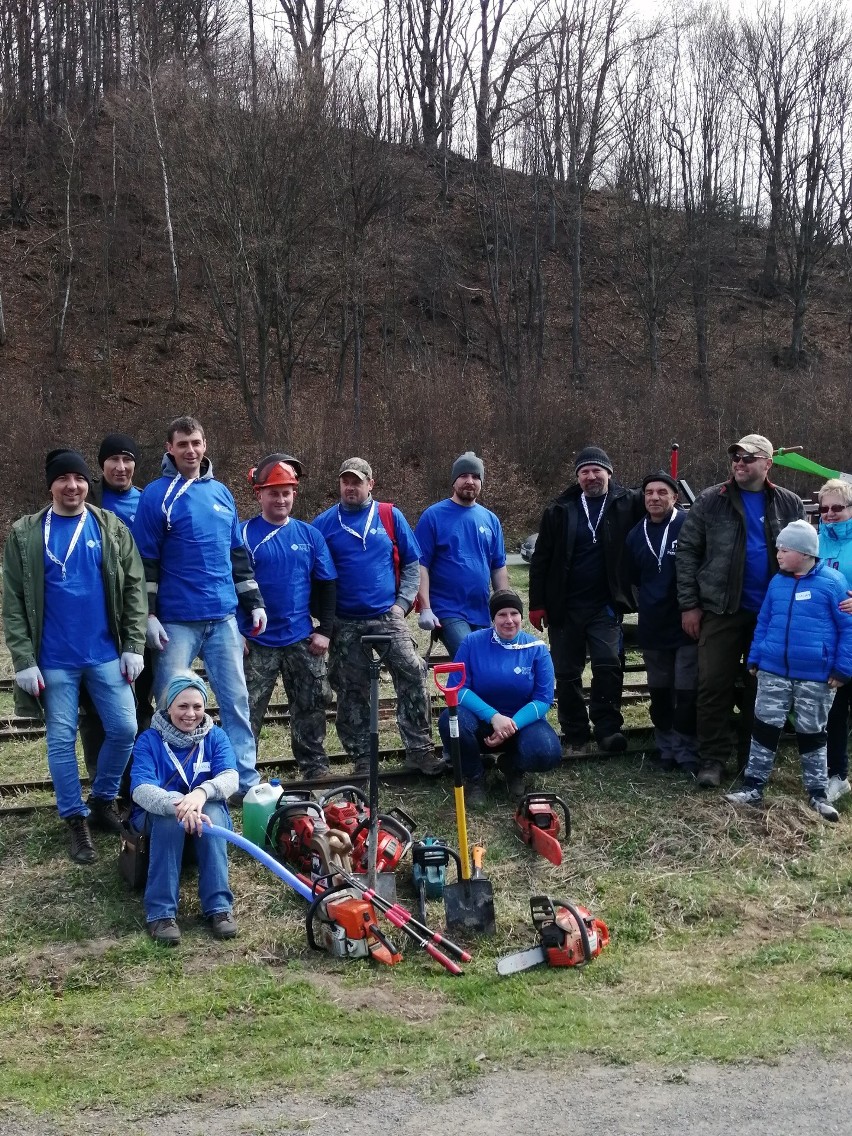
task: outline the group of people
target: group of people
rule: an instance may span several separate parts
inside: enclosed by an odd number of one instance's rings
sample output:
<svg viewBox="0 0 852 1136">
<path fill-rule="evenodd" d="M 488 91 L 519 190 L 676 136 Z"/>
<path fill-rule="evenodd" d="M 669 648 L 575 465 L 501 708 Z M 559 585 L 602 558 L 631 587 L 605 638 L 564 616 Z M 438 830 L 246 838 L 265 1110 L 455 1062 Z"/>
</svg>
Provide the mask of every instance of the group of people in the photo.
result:
<svg viewBox="0 0 852 1136">
<path fill-rule="evenodd" d="M 45 717 L 48 761 L 60 816 L 69 824 L 71 858 L 84 865 L 97 858 L 90 827 L 119 834 L 122 777 L 134 804 L 133 820 L 151 835 L 151 860 L 144 902 L 149 931 L 158 943 L 179 942 L 176 914 L 184 833 L 198 836 L 206 819 L 229 826 L 229 811 L 257 781 L 256 742 L 275 683 L 281 677 L 290 706 L 293 755 L 303 778 L 327 774 L 326 711 L 336 691 L 338 735 L 358 774 L 369 769 L 369 660 L 361 636 L 381 634 L 391 639 L 385 662 L 395 687 L 398 723 L 408 766 L 432 777 L 447 768 L 432 737 L 427 666 L 405 624 L 410 611 L 467 671 L 459 708 L 460 745 L 468 804 L 477 808 L 485 799 L 484 751 L 492 750 L 512 796 L 522 795 L 529 772 L 551 768 L 595 739 L 604 753 L 624 751 L 622 615 L 636 606 L 661 768 L 694 774 L 700 785 L 719 786 L 731 752 L 730 711 L 738 703 L 741 723 L 750 734 L 756 686 L 762 690 L 744 787 L 729 800 L 759 801 L 788 704 L 794 702 L 809 798 L 824 817 L 837 818 L 830 801 L 848 791 L 846 741 L 852 671 L 852 605 L 842 573 L 852 573 L 852 485 L 830 481 L 820 493 L 821 533 L 805 524 L 802 500 L 770 482 L 772 444 L 752 434 L 730 447 L 731 477 L 701 494 L 688 513 L 678 506 L 678 483 L 665 471 L 652 472 L 637 490 L 619 486 L 605 450 L 586 446 L 575 459 L 576 482 L 545 509 L 530 568 L 530 621 L 550 642 L 522 631 L 523 603 L 510 587 L 500 520 L 479 502 L 485 478 L 484 462 L 469 450 L 450 469 L 451 496 L 426 509 L 413 530 L 397 507 L 373 498 L 373 469 L 363 458 L 350 458 L 339 467 L 337 501 L 308 524 L 292 516 L 303 467 L 292 454 L 270 453 L 248 472 L 259 513 L 241 522 L 233 496 L 215 476 L 198 419 L 183 416 L 170 423 L 160 476 L 141 491 L 132 484 L 139 451 L 132 437 L 110 433 L 99 446 L 99 480 L 77 450 L 52 450 L 45 461 L 49 506 L 14 523 L 4 550 L 4 624 L 15 671 L 18 712 Z M 214 936 L 236 935 L 224 846 L 213 837 L 199 840 L 199 894 Z M 220 710 L 221 730 L 206 713 L 207 685 L 189 668 L 201 657 Z M 75 752 L 78 714 L 91 791 L 84 801 Z M 588 710 L 581 686 L 587 656 L 593 668 Z M 561 739 L 546 719 L 555 695 Z M 451 744 L 446 710 L 438 722 L 445 748 Z M 790 645 L 808 641 L 807 664 Z M 783 586 L 774 579 L 776 545 Z"/>
</svg>

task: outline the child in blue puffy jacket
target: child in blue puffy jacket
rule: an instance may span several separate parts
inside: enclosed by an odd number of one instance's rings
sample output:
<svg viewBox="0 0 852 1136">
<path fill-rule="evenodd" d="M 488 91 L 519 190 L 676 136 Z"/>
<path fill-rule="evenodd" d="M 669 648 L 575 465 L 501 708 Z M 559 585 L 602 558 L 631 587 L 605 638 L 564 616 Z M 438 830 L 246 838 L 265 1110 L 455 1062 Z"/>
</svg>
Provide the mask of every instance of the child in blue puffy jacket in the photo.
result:
<svg viewBox="0 0 852 1136">
<path fill-rule="evenodd" d="M 742 789 L 725 795 L 730 803 L 759 805 L 774 764 L 776 751 L 788 712 L 794 709 L 803 780 L 812 807 L 826 820 L 837 821 L 840 815 L 827 799 L 826 720 L 836 689 L 852 677 L 852 614 L 839 610 L 848 588 L 844 576 L 818 560 L 818 535 L 807 521 L 795 520 L 782 529 L 776 540 L 779 572 L 771 581 L 760 611 L 748 661 L 749 669 L 758 681 L 751 746 Z"/>
</svg>

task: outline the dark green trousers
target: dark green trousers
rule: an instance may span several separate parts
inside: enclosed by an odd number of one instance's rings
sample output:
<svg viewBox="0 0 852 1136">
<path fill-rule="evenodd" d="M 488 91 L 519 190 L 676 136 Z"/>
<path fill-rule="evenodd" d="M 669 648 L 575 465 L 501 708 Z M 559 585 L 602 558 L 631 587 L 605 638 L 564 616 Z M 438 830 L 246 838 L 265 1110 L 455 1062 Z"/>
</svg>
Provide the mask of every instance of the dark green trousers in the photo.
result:
<svg viewBox="0 0 852 1136">
<path fill-rule="evenodd" d="M 728 764 L 735 741 L 742 765 L 746 761 L 754 711 L 756 679 L 749 674 L 746 665 L 757 618 L 756 613 L 741 610 L 733 614 L 721 615 L 705 612 L 702 620 L 698 654 L 698 688 L 697 731 L 700 763 L 719 763 L 723 768 Z M 735 707 L 739 709 L 736 727 L 732 717 Z"/>
</svg>

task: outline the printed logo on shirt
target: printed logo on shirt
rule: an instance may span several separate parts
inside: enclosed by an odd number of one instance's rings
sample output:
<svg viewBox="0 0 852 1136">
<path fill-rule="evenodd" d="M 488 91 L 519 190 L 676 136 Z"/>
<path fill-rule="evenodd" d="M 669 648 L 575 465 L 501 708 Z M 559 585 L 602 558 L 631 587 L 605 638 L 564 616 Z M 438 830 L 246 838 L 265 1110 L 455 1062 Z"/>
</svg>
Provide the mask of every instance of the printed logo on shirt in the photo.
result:
<svg viewBox="0 0 852 1136">
<path fill-rule="evenodd" d="M 524 667 L 516 666 L 514 669 L 514 673 L 518 675 L 528 675 L 532 673 L 532 667 Z"/>
<path fill-rule="evenodd" d="M 96 548 L 100 547 L 100 541 L 93 539 L 87 540 L 87 547 L 92 548 Z"/>
<path fill-rule="evenodd" d="M 309 552 L 311 550 L 307 544 L 294 543 L 290 546 L 293 551 Z"/>
<path fill-rule="evenodd" d="M 670 549 L 668 550 L 666 554 L 672 556 L 676 555 L 677 545 L 677 539 L 675 538 L 671 543 Z"/>
<path fill-rule="evenodd" d="M 481 534 L 489 536 L 493 535 L 491 530 L 486 526 L 479 526 L 478 530 Z"/>
<path fill-rule="evenodd" d="M 808 591 L 798 592 L 795 593 L 795 599 L 798 601 L 808 600 L 812 598 L 812 594 L 810 590 L 806 590 Z"/>
</svg>

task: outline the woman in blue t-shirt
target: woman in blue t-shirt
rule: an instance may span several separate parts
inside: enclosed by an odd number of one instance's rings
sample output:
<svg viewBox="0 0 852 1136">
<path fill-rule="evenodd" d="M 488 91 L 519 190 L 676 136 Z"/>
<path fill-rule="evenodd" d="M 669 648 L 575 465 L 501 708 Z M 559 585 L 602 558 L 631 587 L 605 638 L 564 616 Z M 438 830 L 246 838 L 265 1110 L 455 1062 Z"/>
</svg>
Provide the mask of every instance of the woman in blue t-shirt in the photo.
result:
<svg viewBox="0 0 852 1136">
<path fill-rule="evenodd" d="M 130 793 L 136 806 L 132 819 L 136 828 L 148 830 L 150 838 L 150 861 L 144 900 L 148 932 L 154 941 L 167 946 L 177 946 L 181 935 L 176 919 L 185 836 L 194 836 L 198 870 L 198 890 L 202 911 L 214 937 L 224 939 L 234 938 L 238 929 L 232 914 L 233 896 L 229 887 L 226 841 L 203 833 L 204 823 L 232 828 L 225 801 L 238 789 L 236 758 L 228 737 L 205 712 L 209 692 L 199 675 L 189 671 L 174 675 L 163 694 L 162 707 L 154 715 L 151 728 L 142 733 L 134 746 Z"/>
<path fill-rule="evenodd" d="M 500 752 L 496 763 L 506 778 L 510 796 L 520 799 L 525 790 L 525 774 L 554 768 L 562 760 L 558 736 L 545 718 L 554 700 L 554 670 L 548 647 L 543 641 L 521 630 L 523 602 L 513 590 L 503 590 L 493 593 L 488 606 L 493 625 L 464 638 L 454 660 L 465 664 L 465 685 L 459 696 L 459 733 L 466 802 L 471 807 L 481 807 L 485 802 L 482 746 Z M 444 746 L 449 748 L 449 710 L 445 710 L 439 718 L 439 729 Z"/>
</svg>

